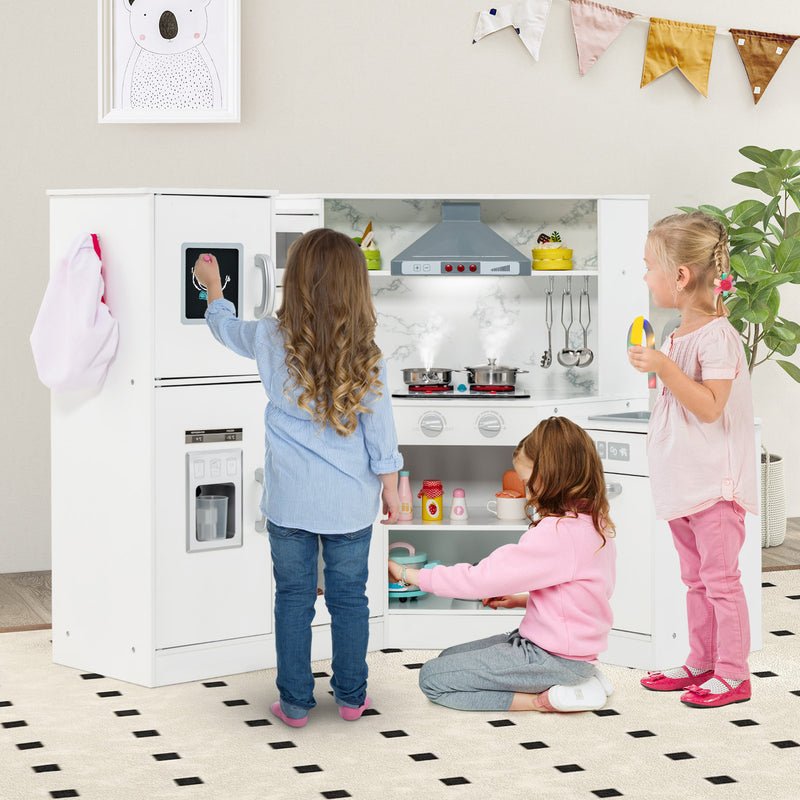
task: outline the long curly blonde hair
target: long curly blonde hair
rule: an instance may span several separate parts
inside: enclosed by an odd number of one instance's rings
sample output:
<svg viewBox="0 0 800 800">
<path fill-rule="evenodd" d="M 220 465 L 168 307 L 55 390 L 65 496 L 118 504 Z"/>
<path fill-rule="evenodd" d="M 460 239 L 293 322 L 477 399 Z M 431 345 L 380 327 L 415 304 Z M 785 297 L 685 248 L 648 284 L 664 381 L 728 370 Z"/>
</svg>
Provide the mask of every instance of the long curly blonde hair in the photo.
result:
<svg viewBox="0 0 800 800">
<path fill-rule="evenodd" d="M 356 431 L 359 413 L 370 411 L 363 403 L 368 394 L 381 392 L 382 384 L 378 377 L 381 352 L 374 340 L 377 320 L 369 288 L 365 257 L 356 243 L 346 235 L 321 227 L 306 233 L 292 244 L 287 257 L 283 301 L 276 315 L 283 333 L 287 368 L 294 385 L 300 389 L 296 402 L 321 425 L 330 425 L 340 436 L 347 436 Z M 291 387 L 286 386 L 287 397 Z"/>
</svg>

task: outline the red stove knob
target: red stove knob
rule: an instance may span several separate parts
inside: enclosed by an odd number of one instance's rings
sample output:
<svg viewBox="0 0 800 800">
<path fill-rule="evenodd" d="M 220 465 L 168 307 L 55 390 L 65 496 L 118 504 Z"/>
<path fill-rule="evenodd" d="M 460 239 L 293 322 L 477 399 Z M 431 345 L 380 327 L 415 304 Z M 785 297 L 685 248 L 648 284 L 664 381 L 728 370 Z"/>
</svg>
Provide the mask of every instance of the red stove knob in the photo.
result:
<svg viewBox="0 0 800 800">
<path fill-rule="evenodd" d="M 460 272 L 464 272 L 465 268 L 466 267 L 462 264 L 460 264 L 457 266 L 457 270 Z"/>
<path fill-rule="evenodd" d="M 453 268 L 452 264 L 446 264 L 444 268 L 446 272 L 452 272 Z"/>
<path fill-rule="evenodd" d="M 477 265 L 475 264 L 471 264 L 469 267 L 470 272 L 474 272 L 473 273 L 477 271 Z"/>
</svg>

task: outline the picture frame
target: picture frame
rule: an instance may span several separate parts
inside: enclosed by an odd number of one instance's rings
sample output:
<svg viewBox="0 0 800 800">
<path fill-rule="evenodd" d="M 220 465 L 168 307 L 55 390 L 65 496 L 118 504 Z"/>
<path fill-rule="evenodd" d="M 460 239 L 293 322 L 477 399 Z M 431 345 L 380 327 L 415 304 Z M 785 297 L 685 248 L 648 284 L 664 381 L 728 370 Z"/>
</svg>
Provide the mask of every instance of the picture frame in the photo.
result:
<svg viewBox="0 0 800 800">
<path fill-rule="evenodd" d="M 240 119 L 240 0 L 98 0 L 98 122 L 106 123 L 238 123 Z"/>
</svg>

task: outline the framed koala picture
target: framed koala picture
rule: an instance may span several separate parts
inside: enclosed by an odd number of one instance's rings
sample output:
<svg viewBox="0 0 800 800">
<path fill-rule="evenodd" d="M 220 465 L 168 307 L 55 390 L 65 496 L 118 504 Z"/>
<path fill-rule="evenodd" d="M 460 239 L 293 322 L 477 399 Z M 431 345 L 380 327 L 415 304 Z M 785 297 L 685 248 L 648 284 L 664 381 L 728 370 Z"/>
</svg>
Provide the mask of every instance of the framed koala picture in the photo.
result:
<svg viewBox="0 0 800 800">
<path fill-rule="evenodd" d="M 99 121 L 117 123 L 240 122 L 240 0 L 98 0 L 98 54 L 99 66 L 98 87 Z"/>
</svg>

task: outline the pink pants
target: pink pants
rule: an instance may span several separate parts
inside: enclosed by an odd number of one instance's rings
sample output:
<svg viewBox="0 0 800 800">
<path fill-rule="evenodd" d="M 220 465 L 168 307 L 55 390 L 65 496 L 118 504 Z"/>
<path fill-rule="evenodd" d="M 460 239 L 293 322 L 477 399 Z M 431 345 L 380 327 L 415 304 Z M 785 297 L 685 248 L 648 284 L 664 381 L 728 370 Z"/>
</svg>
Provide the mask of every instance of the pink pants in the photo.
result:
<svg viewBox="0 0 800 800">
<path fill-rule="evenodd" d="M 704 670 L 714 669 L 716 674 L 726 679 L 747 680 L 750 676 L 747 662 L 750 646 L 749 616 L 738 566 L 738 557 L 745 538 L 744 511 L 736 502 L 720 501 L 708 509 L 669 521 L 674 543 L 680 559 L 681 577 L 688 590 L 686 599 L 690 652 L 686 662 L 689 666 Z"/>
</svg>

